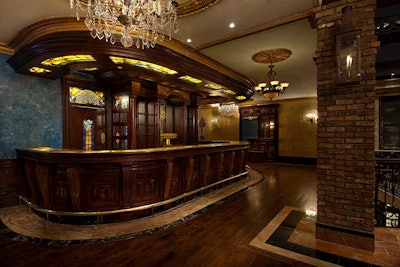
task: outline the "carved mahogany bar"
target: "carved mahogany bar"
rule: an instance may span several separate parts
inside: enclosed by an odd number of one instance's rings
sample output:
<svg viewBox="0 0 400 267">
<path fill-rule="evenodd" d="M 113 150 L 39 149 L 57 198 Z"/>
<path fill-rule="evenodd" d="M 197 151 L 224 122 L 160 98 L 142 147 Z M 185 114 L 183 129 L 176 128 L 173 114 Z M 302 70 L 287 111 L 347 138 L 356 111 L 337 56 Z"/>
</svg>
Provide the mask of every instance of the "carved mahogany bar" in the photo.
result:
<svg viewBox="0 0 400 267">
<path fill-rule="evenodd" d="M 25 197 L 29 200 L 32 207 L 48 214 L 63 215 L 67 216 L 102 215 L 121 213 L 140 210 L 168 204 L 177 199 L 183 198 L 201 190 L 230 181 L 230 177 L 241 177 L 247 174 L 246 170 L 247 154 L 249 146 L 249 142 L 226 142 L 198 145 L 165 147 L 128 150 L 106 150 L 92 151 L 46 148 L 17 149 L 17 157 L 23 162 L 25 177 L 29 186 L 29 194 Z"/>
</svg>

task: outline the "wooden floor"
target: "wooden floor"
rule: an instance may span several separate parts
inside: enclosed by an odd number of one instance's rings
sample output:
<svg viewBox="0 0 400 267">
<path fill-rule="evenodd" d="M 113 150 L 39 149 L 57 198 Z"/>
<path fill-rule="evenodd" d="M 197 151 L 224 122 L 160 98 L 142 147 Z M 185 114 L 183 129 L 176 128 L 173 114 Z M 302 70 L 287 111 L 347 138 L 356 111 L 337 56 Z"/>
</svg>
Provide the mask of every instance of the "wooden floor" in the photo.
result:
<svg viewBox="0 0 400 267">
<path fill-rule="evenodd" d="M 5 234 L 0 233 L 0 266 L 171 266 L 289 266 L 307 266 L 302 263 L 260 250 L 249 245 L 252 240 L 280 211 L 285 206 L 316 210 L 316 192 L 317 180 L 315 167 L 262 163 L 252 163 L 250 167 L 261 172 L 265 175 L 265 180 L 248 190 L 237 194 L 221 204 L 215 206 L 196 217 L 174 227 L 148 235 L 113 242 L 59 246 L 50 246 L 10 240 Z"/>
</svg>

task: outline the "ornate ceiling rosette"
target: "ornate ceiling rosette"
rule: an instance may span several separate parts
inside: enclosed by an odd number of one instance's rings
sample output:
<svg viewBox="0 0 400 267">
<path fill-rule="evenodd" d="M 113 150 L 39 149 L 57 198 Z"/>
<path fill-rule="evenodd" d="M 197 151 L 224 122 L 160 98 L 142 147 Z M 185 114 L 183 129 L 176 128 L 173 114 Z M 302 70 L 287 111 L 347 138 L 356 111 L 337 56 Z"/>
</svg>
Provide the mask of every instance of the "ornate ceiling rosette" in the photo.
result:
<svg viewBox="0 0 400 267">
<path fill-rule="evenodd" d="M 292 53 L 289 49 L 281 48 L 275 48 L 277 49 L 273 49 L 261 51 L 257 53 L 252 56 L 252 60 L 258 63 L 269 64 L 275 63 L 286 60 L 286 59 L 290 57 Z"/>
<path fill-rule="evenodd" d="M 221 1 L 222 0 L 176 0 L 179 4 L 177 11 L 178 16 L 181 17 L 192 15 L 200 12 L 203 11 L 208 8 L 211 7 Z"/>
</svg>

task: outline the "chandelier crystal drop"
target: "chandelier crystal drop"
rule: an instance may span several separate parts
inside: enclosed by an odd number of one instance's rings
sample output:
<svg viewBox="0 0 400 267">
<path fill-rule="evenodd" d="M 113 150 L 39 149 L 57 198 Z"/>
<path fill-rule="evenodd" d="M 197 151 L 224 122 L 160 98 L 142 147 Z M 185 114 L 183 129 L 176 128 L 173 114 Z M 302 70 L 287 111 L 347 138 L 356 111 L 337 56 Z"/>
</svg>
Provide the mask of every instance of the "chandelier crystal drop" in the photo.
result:
<svg viewBox="0 0 400 267">
<path fill-rule="evenodd" d="M 223 116 L 231 116 L 235 115 L 238 111 L 238 107 L 235 104 L 231 103 L 229 104 L 220 104 L 218 108 L 219 113 Z"/>
<path fill-rule="evenodd" d="M 157 42 L 162 42 L 165 38 L 164 29 L 169 27 L 169 39 L 171 39 L 172 29 L 175 33 L 178 31 L 177 18 L 177 11 L 178 3 L 173 0 L 70 0 L 71 10 L 75 7 L 77 20 L 80 20 L 80 12 L 84 12 L 86 17 L 84 21 L 92 37 L 100 40 L 104 39 L 112 44 L 116 42 L 118 35 L 120 35 L 120 42 L 125 47 L 130 47 L 135 43 L 137 48 L 154 48 Z M 136 41 L 132 38 L 132 34 L 136 34 Z"/>
</svg>

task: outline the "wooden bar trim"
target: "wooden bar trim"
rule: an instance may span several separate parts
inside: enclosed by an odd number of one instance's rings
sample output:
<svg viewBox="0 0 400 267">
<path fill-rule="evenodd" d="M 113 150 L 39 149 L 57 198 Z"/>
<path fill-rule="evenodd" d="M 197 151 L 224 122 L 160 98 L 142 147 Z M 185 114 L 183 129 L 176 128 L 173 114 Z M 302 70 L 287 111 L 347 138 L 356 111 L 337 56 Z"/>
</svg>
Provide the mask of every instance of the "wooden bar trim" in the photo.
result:
<svg viewBox="0 0 400 267">
<path fill-rule="evenodd" d="M 164 191 L 164 199 L 168 199 L 170 195 L 170 191 L 172 182 L 173 168 L 174 167 L 173 158 L 171 159 L 167 159 L 166 168 L 166 179 Z"/>
</svg>

